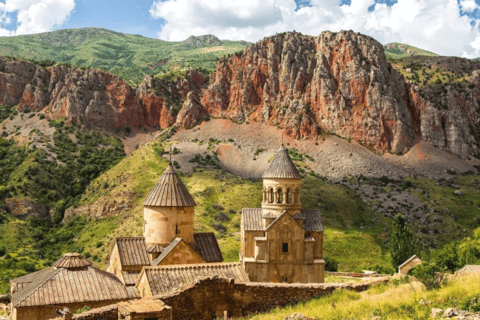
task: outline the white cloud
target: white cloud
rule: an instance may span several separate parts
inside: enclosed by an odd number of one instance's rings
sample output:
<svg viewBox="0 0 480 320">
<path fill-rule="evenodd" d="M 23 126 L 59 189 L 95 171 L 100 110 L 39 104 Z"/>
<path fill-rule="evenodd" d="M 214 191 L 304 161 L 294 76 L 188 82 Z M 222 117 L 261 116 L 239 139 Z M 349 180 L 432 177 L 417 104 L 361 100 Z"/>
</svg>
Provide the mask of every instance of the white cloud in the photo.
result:
<svg viewBox="0 0 480 320">
<path fill-rule="evenodd" d="M 65 22 L 75 7 L 75 0 L 6 0 L 2 4 L 0 1 L 0 19 L 2 27 L 0 29 L 0 36 L 9 36 L 45 32 L 53 30 L 54 26 L 59 26 Z M 9 30 L 4 26 L 10 24 L 11 21 L 10 14 L 16 14 L 17 24 L 15 30 Z"/>
<path fill-rule="evenodd" d="M 476 4 L 475 0 L 462 0 L 460 1 L 460 5 L 462 9 L 462 10 L 467 11 L 473 11 L 478 8 L 477 4 Z"/>
<path fill-rule="evenodd" d="M 280 32 L 296 30 L 307 34 L 316 35 L 326 30 L 336 31 L 349 29 L 370 35 L 382 43 L 395 42 L 402 42 L 444 55 L 461 55 L 469 57 L 480 56 L 480 33 L 476 23 L 472 26 L 470 17 L 461 14 L 461 10 L 471 11 L 478 7 L 473 0 L 461 0 L 460 4 L 455 0 L 400 0 L 391 7 L 379 3 L 375 4 L 375 0 L 352 0 L 350 5 L 340 5 L 338 0 L 310 0 L 310 7 L 303 7 L 295 12 L 296 6 L 294 0 L 266 0 L 262 1 L 250 0 L 164 0 L 153 3 L 149 13 L 154 17 L 166 19 L 166 23 L 159 33 L 159 38 L 171 41 L 181 41 L 192 35 L 213 34 L 223 39 L 257 41 L 262 38 Z M 374 5 L 373 12 L 367 9 Z"/>
</svg>

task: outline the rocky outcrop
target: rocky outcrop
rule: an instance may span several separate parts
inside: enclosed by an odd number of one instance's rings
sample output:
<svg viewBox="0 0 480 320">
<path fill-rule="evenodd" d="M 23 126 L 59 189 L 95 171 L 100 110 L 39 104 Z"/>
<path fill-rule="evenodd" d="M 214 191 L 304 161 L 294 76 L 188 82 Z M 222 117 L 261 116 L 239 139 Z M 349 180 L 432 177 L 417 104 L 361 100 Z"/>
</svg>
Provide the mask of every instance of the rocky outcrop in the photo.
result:
<svg viewBox="0 0 480 320">
<path fill-rule="evenodd" d="M 305 36 L 298 33 L 288 33 L 266 38 L 248 48 L 241 54 L 220 61 L 210 87 L 202 98 L 202 103 L 210 114 L 217 117 L 227 117 L 237 122 L 261 121 L 283 128 L 287 134 L 297 137 L 314 138 L 321 130 L 354 140 L 380 151 L 404 152 L 412 146 L 415 136 L 427 141 L 440 149 L 454 153 L 462 157 L 478 153 L 476 125 L 479 121 L 476 109 L 477 103 L 473 96 L 479 86 L 475 83 L 466 89 L 469 93 L 460 92 L 453 86 L 444 100 L 448 107 L 444 110 L 432 99 L 422 97 L 418 88 L 406 82 L 401 74 L 394 69 L 385 57 L 382 45 L 372 38 L 350 31 L 332 33 L 327 31 L 316 37 Z"/>
<path fill-rule="evenodd" d="M 430 57 L 424 62 L 433 67 L 443 65 L 472 73 L 468 85 L 445 85 L 423 89 L 405 81 L 403 77 L 385 58 L 383 46 L 371 37 L 349 31 L 334 33 L 326 31 L 317 37 L 307 36 L 294 32 L 267 37 L 241 52 L 219 60 L 215 73 L 209 79 L 194 69 L 181 78 L 166 75 L 160 78 L 146 77 L 136 91 L 124 81 L 104 71 L 75 69 L 59 66 L 45 68 L 23 61 L 0 60 L 0 104 L 18 104 L 20 109 L 42 110 L 50 118 L 65 118 L 73 122 L 81 122 L 86 126 L 113 129 L 129 126 L 137 127 L 146 126 L 166 128 L 174 124 L 180 127 L 191 128 L 208 116 L 230 119 L 238 123 L 258 121 L 280 128 L 294 138 L 316 138 L 320 132 L 330 133 L 354 140 L 376 151 L 402 153 L 412 147 L 416 138 L 427 141 L 438 148 L 466 158 L 479 152 L 480 127 L 477 109 L 480 96 L 480 71 L 474 71 L 480 64 L 458 58 Z"/>
<path fill-rule="evenodd" d="M 49 212 L 40 204 L 24 199 L 10 198 L 6 198 L 5 203 L 9 210 L 12 215 L 20 219 L 25 220 L 30 217 L 43 218 L 49 217 Z"/>
<path fill-rule="evenodd" d="M 92 218 L 104 218 L 117 216 L 124 213 L 129 212 L 133 208 L 134 204 L 135 193 L 126 191 L 120 193 L 114 194 L 110 197 L 106 198 L 102 198 L 95 202 L 94 204 L 81 206 L 77 208 L 73 207 L 69 207 L 65 212 L 64 218 L 67 220 L 75 216 L 82 216 Z"/>
</svg>

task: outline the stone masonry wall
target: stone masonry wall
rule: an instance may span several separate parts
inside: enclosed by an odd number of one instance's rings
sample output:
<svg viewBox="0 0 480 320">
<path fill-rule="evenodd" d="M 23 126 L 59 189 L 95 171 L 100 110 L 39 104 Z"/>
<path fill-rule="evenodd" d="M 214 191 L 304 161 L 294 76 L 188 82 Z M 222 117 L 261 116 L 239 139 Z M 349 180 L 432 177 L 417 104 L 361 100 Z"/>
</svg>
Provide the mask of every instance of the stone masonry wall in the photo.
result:
<svg viewBox="0 0 480 320">
<path fill-rule="evenodd" d="M 73 315 L 72 320 L 118 320 L 118 304 L 114 304 L 108 306 L 92 309 L 86 312 L 81 313 L 76 315 Z M 50 320 L 62 320 L 65 318 L 60 317 Z"/>
<path fill-rule="evenodd" d="M 251 314 L 265 312 L 274 308 L 301 301 L 308 300 L 329 294 L 338 289 L 345 289 L 357 291 L 363 291 L 369 288 L 372 284 L 388 282 L 389 278 L 383 278 L 366 283 L 352 284 L 283 284 L 261 283 L 236 283 L 231 279 L 224 279 L 215 277 L 199 280 L 181 291 L 157 297 L 172 308 L 174 320 L 193 319 L 211 319 L 214 314 L 217 318 L 225 316 L 232 317 L 239 317 Z"/>
<path fill-rule="evenodd" d="M 360 292 L 368 289 L 371 285 L 388 282 L 389 278 L 380 278 L 369 282 L 353 284 L 314 284 L 260 283 L 235 283 L 233 279 L 228 279 L 216 277 L 201 279 L 197 279 L 194 284 L 189 285 L 184 289 L 165 295 L 156 297 L 172 308 L 172 319 L 176 320 L 203 319 L 212 319 L 214 314 L 218 319 L 225 316 L 232 317 L 239 317 L 266 312 L 274 308 L 313 299 L 333 292 L 338 289 L 345 289 Z M 84 313 L 73 316 L 73 320 L 118 320 L 118 306 L 115 304 L 110 306 L 94 309 Z M 57 318 L 53 320 L 60 320 L 63 318 Z"/>
</svg>

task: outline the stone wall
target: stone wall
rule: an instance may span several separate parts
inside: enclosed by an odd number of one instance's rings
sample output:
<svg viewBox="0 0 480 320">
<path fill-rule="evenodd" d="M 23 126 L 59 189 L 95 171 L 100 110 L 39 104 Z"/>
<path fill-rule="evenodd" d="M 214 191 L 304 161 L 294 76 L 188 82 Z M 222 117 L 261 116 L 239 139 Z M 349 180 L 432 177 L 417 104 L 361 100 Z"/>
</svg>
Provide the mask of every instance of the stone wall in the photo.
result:
<svg viewBox="0 0 480 320">
<path fill-rule="evenodd" d="M 86 312 L 81 313 L 76 315 L 73 315 L 72 320 L 118 320 L 118 305 L 114 304 L 108 306 L 92 309 Z M 50 320 L 65 320 L 61 316 Z"/>
<path fill-rule="evenodd" d="M 282 284 L 260 283 L 236 283 L 231 279 L 225 279 L 215 277 L 198 280 L 181 291 L 157 297 L 172 308 L 173 318 L 177 320 L 190 319 L 212 319 L 213 315 L 219 318 L 224 316 L 233 317 L 239 317 L 262 312 L 266 312 L 274 308 L 301 301 L 308 300 L 329 294 L 338 289 L 345 289 L 357 291 L 367 290 L 372 284 L 388 282 L 390 278 L 382 278 L 367 283 L 351 284 Z"/>
<path fill-rule="evenodd" d="M 326 276 L 327 275 L 334 276 L 339 276 L 358 277 L 371 277 L 380 278 L 387 277 L 390 275 L 376 274 L 359 273 L 351 272 L 335 272 L 325 271 Z"/>
<path fill-rule="evenodd" d="M 58 317 L 57 310 L 62 309 L 66 307 L 73 313 L 77 310 L 85 306 L 89 306 L 92 310 L 86 313 L 99 309 L 110 308 L 114 304 L 118 303 L 118 300 L 114 300 L 112 301 L 94 302 L 90 302 L 70 304 L 49 306 L 30 307 L 14 308 L 12 315 L 12 320 L 45 320 L 54 318 Z M 82 320 L 93 320 L 100 319 L 99 317 L 95 316 L 83 318 L 75 318 L 75 315 L 73 319 Z M 101 318 L 105 320 L 110 320 L 110 318 L 105 318 Z M 116 320 L 118 318 L 111 318 Z M 117 316 L 117 313 L 114 314 Z"/>
<path fill-rule="evenodd" d="M 372 284 L 385 283 L 389 281 L 388 277 L 377 279 L 369 282 L 352 284 L 297 284 L 251 283 L 236 283 L 231 279 L 214 277 L 210 278 L 199 279 L 184 289 L 169 294 L 156 297 L 164 302 L 166 306 L 172 307 L 172 319 L 178 320 L 197 319 L 211 319 L 214 315 L 218 318 L 227 317 L 239 317 L 266 312 L 274 308 L 313 299 L 333 292 L 338 289 L 345 289 L 359 292 L 368 289 Z M 95 309 L 73 316 L 73 320 L 118 320 L 118 304 Z M 62 318 L 56 318 L 52 320 L 62 320 Z"/>
</svg>

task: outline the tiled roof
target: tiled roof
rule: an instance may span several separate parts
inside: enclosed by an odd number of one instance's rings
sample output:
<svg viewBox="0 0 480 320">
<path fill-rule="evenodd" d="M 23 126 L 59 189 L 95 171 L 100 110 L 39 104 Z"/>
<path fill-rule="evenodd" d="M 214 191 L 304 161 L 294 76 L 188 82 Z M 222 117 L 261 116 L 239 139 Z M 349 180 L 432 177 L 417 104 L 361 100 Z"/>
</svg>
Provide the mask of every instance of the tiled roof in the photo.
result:
<svg viewBox="0 0 480 320">
<path fill-rule="evenodd" d="M 156 184 L 144 201 L 143 206 L 178 207 L 176 206 L 184 207 L 189 207 L 196 206 L 196 204 L 192 197 L 180 179 L 171 165 L 169 165 Z"/>
<path fill-rule="evenodd" d="M 244 227 L 245 230 L 250 231 L 263 231 L 264 227 L 262 217 L 262 209 L 260 208 L 243 208 L 242 211 L 242 223 Z"/>
<path fill-rule="evenodd" d="M 305 219 L 305 217 L 301 214 L 296 214 L 292 216 L 292 218 L 297 219 Z"/>
<path fill-rule="evenodd" d="M 126 288 L 129 298 L 132 299 L 141 298 L 141 297 L 137 290 L 136 286 L 126 286 Z"/>
<path fill-rule="evenodd" d="M 37 277 L 41 277 L 44 272 L 47 272 L 48 269 L 45 269 L 38 271 L 10 280 L 10 283 L 13 284 L 24 284 L 22 285 L 28 284 L 34 281 Z"/>
<path fill-rule="evenodd" d="M 154 244 L 147 248 L 147 252 L 150 253 L 162 253 L 164 249 L 163 247 L 158 244 Z"/>
<path fill-rule="evenodd" d="M 267 241 L 267 238 L 265 237 L 254 237 L 254 240 L 257 241 Z"/>
<path fill-rule="evenodd" d="M 192 284 L 196 279 L 215 276 L 216 275 L 222 277 L 235 279 L 235 282 L 251 282 L 240 263 L 222 263 L 214 264 L 210 263 L 208 264 L 180 265 L 166 266 L 144 267 L 142 274 L 145 273 L 153 296 L 164 294 L 178 289 L 188 284 Z"/>
<path fill-rule="evenodd" d="M 414 254 L 413 256 L 412 256 L 399 266 L 399 268 L 401 268 L 407 264 L 411 261 L 416 258 L 418 258 L 418 256 Z"/>
<path fill-rule="evenodd" d="M 461 276 L 466 275 L 475 274 L 480 273 L 480 265 L 466 265 L 457 271 L 456 274 Z"/>
<path fill-rule="evenodd" d="M 288 178 L 301 179 L 301 176 L 292 160 L 288 154 L 288 150 L 282 146 L 277 153 L 274 158 L 270 165 L 261 178 Z"/>
<path fill-rule="evenodd" d="M 208 233 L 194 233 L 194 241 L 193 248 L 199 252 L 202 257 L 207 263 L 212 262 L 223 262 L 223 256 L 220 249 L 216 238 L 214 232 Z"/>
<path fill-rule="evenodd" d="M 115 239 L 119 254 L 122 266 L 139 266 L 150 265 L 150 260 L 148 256 L 147 251 L 146 245 L 144 237 L 123 237 Z"/>
<path fill-rule="evenodd" d="M 81 303 L 95 301 L 125 300 L 129 298 L 126 288 L 120 280 L 112 274 L 87 265 L 83 267 L 74 269 L 61 267 L 51 267 L 46 269 L 40 274 L 38 274 L 34 281 L 15 293 L 12 297 L 12 303 L 14 307 L 25 307 L 53 305 L 72 303 Z"/>
<path fill-rule="evenodd" d="M 262 231 L 266 229 L 263 224 L 262 213 L 262 208 L 244 208 L 242 211 L 242 221 L 245 231 Z M 302 209 L 300 214 L 297 214 L 299 217 L 304 219 L 304 229 L 308 232 L 323 231 L 323 225 L 321 215 L 319 210 L 311 209 Z"/>
<path fill-rule="evenodd" d="M 302 209 L 301 212 L 302 217 L 303 215 L 304 221 L 304 225 L 305 231 L 309 232 L 322 231 L 324 230 L 321 214 L 319 210 L 315 209 Z"/>
<path fill-rule="evenodd" d="M 84 258 L 78 253 L 67 253 L 64 255 L 59 259 L 55 262 L 53 263 L 53 267 L 60 268 L 65 268 L 69 269 L 82 268 L 87 266 L 92 265 L 92 263 Z"/>
<path fill-rule="evenodd" d="M 126 286 L 128 286 L 135 285 L 141 272 L 140 270 L 137 270 L 133 271 L 122 271 L 122 277 Z"/>
<path fill-rule="evenodd" d="M 162 254 L 155 259 L 151 262 L 151 265 L 154 266 L 158 265 L 163 259 L 167 257 L 170 252 L 182 241 L 183 241 L 182 238 L 177 237 L 163 250 Z"/>
</svg>

